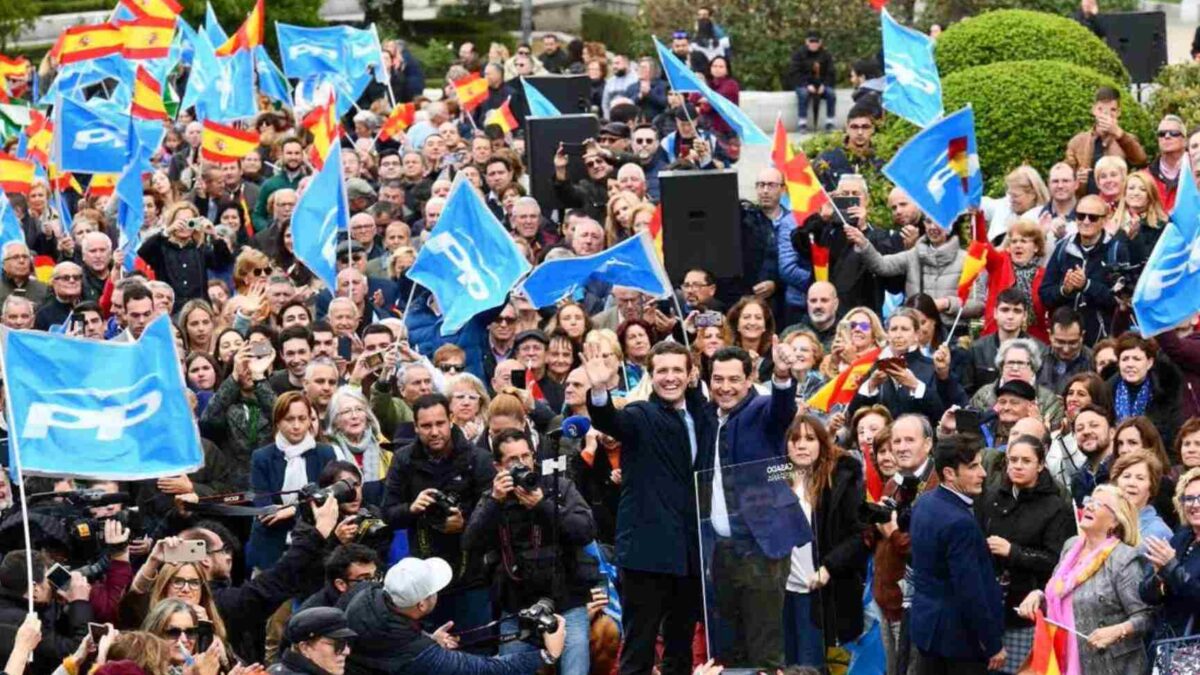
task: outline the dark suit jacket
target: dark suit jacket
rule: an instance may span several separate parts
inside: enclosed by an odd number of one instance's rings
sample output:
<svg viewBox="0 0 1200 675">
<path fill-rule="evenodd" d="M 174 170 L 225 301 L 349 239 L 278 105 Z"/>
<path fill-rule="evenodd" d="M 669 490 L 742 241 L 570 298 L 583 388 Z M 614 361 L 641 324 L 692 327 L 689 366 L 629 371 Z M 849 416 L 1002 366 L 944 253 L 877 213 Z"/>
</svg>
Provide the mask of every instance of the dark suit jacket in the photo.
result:
<svg viewBox="0 0 1200 675">
<path fill-rule="evenodd" d="M 255 493 L 254 505 L 260 507 L 283 503 L 281 497 L 269 495 L 282 489 L 287 462 L 277 446 L 273 443 L 253 451 L 251 458 L 251 486 Z M 265 526 L 255 519 L 252 527 L 251 536 L 247 546 L 246 564 L 254 567 L 269 568 L 280 558 L 286 548 L 286 538 L 299 516 L 275 526 Z M 306 472 L 309 482 L 315 482 L 325 465 L 336 458 L 335 452 L 331 446 L 318 443 L 315 448 L 305 453 Z"/>
<path fill-rule="evenodd" d="M 993 571 L 992 558 L 971 506 L 943 485 L 919 497 L 914 506 L 910 527 L 914 593 L 910 615 L 912 642 L 922 652 L 950 659 L 973 661 L 984 661 L 1001 651 L 1004 620 L 1001 590 Z"/>
</svg>

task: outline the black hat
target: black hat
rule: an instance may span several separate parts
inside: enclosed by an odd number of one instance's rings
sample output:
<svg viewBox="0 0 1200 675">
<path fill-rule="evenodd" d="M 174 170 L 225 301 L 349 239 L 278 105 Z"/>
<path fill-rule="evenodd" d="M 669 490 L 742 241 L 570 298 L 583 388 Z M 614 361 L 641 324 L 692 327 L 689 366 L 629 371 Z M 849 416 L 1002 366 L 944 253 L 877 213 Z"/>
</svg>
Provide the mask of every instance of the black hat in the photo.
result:
<svg viewBox="0 0 1200 675">
<path fill-rule="evenodd" d="M 821 35 L 818 31 L 814 30 L 810 30 L 806 35 L 806 41 L 813 40 L 818 41 L 822 40 Z"/>
<path fill-rule="evenodd" d="M 343 256 L 355 253 L 365 253 L 365 249 L 362 244 L 354 240 L 348 239 L 338 244 L 336 250 L 336 256 Z"/>
<path fill-rule="evenodd" d="M 628 125 L 620 122 L 612 122 L 604 125 L 601 129 L 600 135 L 623 139 L 628 139 L 632 136 Z"/>
<path fill-rule="evenodd" d="M 325 637 L 335 639 L 354 638 L 358 634 L 349 628 L 347 618 L 343 610 L 332 607 L 314 607 L 300 612 L 292 616 L 286 626 L 285 633 L 289 642 L 295 644 L 319 637 Z"/>
<path fill-rule="evenodd" d="M 529 340 L 536 340 L 542 343 L 543 345 L 548 346 L 549 342 L 549 338 L 543 331 L 534 329 L 535 330 L 527 330 L 520 333 L 515 337 L 513 344 L 514 350 L 519 348 L 522 343 Z"/>
<path fill-rule="evenodd" d="M 1018 380 L 1014 379 L 1004 383 L 998 387 L 996 392 L 997 398 L 1001 395 L 1008 394 L 1018 397 L 1031 402 L 1037 400 L 1037 392 L 1033 385 L 1022 380 Z"/>
</svg>

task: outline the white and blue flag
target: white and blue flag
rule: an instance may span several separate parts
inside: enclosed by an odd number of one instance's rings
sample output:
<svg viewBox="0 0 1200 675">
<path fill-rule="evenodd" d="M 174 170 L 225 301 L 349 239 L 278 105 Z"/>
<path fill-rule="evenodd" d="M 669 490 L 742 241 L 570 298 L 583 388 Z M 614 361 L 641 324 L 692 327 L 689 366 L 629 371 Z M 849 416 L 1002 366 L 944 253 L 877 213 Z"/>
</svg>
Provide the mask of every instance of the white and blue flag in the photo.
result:
<svg viewBox="0 0 1200 675">
<path fill-rule="evenodd" d="M 556 117 L 562 114 L 551 101 L 531 83 L 526 78 L 521 78 L 522 87 L 525 94 L 530 116 L 539 117 Z"/>
<path fill-rule="evenodd" d="M 980 203 L 983 191 L 983 178 L 980 167 L 976 142 L 973 111 L 969 105 L 921 131 L 904 145 L 883 169 L 883 173 L 896 185 L 906 191 L 922 211 L 944 229 L 948 229 L 960 214 Z"/>
<path fill-rule="evenodd" d="M 0 190 L 0 255 L 10 242 L 19 242 L 24 244 L 26 240 L 22 226 L 15 214 L 6 193 Z"/>
<path fill-rule="evenodd" d="M 1171 329 L 1194 316 L 1197 311 L 1196 299 L 1200 296 L 1200 194 L 1195 183 L 1188 156 L 1184 153 L 1183 164 L 1180 168 L 1179 186 L 1171 221 L 1166 226 L 1147 262 L 1134 290 L 1132 305 L 1139 329 L 1143 336 L 1150 337 Z"/>
<path fill-rule="evenodd" d="M 882 101 L 884 108 L 922 128 L 927 127 L 943 115 L 944 111 L 940 78 L 934 57 L 934 43 L 930 37 L 896 22 L 884 7 L 881 12 L 883 51 L 886 83 Z"/>
<path fill-rule="evenodd" d="M 530 269 L 530 265 L 507 232 L 471 184 L 461 174 L 454 182 L 437 224 L 429 235 L 408 275 L 410 279 L 429 289 L 435 296 L 443 313 L 442 335 L 453 334 L 477 314 L 502 304 L 519 279 Z"/>
<path fill-rule="evenodd" d="M 103 101 L 95 101 L 89 105 L 70 98 L 61 98 L 56 106 L 55 143 L 58 168 L 62 171 L 85 173 L 119 173 L 125 168 L 128 151 L 128 128 L 129 113 Z"/>
<path fill-rule="evenodd" d="M 22 473 L 113 480 L 138 480 L 182 474 L 196 470 L 204 463 L 199 434 L 184 392 L 186 386 L 167 316 L 152 321 L 137 342 L 112 343 L 23 330 L 8 332 L 3 357 L 8 403 L 10 448 Z"/>
<path fill-rule="evenodd" d="M 562 299 L 572 297 L 594 279 L 637 290 L 661 299 L 671 297 L 672 287 L 648 233 L 644 231 L 610 248 L 589 256 L 558 259 L 540 264 L 526 280 L 523 287 L 531 303 L 538 308 L 553 304 Z"/>
<path fill-rule="evenodd" d="M 351 216 L 344 184 L 341 152 L 330 152 L 321 171 L 316 174 L 300 196 L 292 216 L 293 247 L 296 256 L 333 291 L 336 287 L 336 252 L 338 232 L 346 228 Z"/>
</svg>

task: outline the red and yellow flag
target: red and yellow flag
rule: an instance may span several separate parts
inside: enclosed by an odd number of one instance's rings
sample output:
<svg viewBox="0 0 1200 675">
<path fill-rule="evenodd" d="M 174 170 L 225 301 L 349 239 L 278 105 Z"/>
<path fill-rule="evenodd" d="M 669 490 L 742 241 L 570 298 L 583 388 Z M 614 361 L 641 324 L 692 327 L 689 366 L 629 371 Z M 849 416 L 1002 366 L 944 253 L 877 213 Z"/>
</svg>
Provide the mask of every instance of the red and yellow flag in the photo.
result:
<svg viewBox="0 0 1200 675">
<path fill-rule="evenodd" d="M 975 281 L 987 266 L 989 256 L 990 244 L 986 241 L 972 241 L 967 249 L 958 283 L 958 295 L 961 301 L 965 303 L 969 296 Z"/>
<path fill-rule="evenodd" d="M 162 58 L 168 55 L 173 38 L 176 22 L 174 18 L 156 18 L 147 16 L 119 23 L 124 44 L 122 53 L 125 58 L 134 60 Z"/>
<path fill-rule="evenodd" d="M 26 157 L 45 166 L 49 165 L 49 151 L 53 136 L 54 121 L 35 109 L 29 109 L 30 123 L 24 130 L 27 139 L 26 146 Z"/>
<path fill-rule="evenodd" d="M 863 379 L 877 360 L 882 350 L 875 348 L 858 357 L 849 367 L 825 385 L 805 403 L 810 407 L 827 414 L 833 406 L 848 404 L 854 397 Z"/>
<path fill-rule="evenodd" d="M 256 0 L 255 4 L 245 21 L 235 34 L 229 37 L 227 41 L 215 50 L 216 56 L 227 56 L 239 51 L 252 49 L 263 43 L 265 16 L 264 0 Z"/>
<path fill-rule="evenodd" d="M 518 121 L 512 112 L 509 99 L 504 102 L 501 106 L 490 111 L 486 116 L 484 122 L 484 126 L 493 125 L 499 126 L 505 134 L 510 134 L 519 126 Z"/>
<path fill-rule="evenodd" d="M 203 123 L 201 150 L 202 159 L 219 163 L 227 163 L 239 161 L 252 151 L 258 147 L 260 141 L 258 131 L 248 130 L 243 130 L 217 123 L 206 119 Z"/>
<path fill-rule="evenodd" d="M 83 188 L 77 179 L 69 172 L 60 172 L 55 164 L 51 163 L 46 165 L 49 182 L 51 189 L 57 192 L 64 192 L 68 189 L 74 190 L 77 193 L 83 193 Z"/>
<path fill-rule="evenodd" d="M 830 253 L 827 247 L 819 245 L 810 234 L 810 255 L 813 268 L 814 281 L 828 281 L 829 275 L 829 261 Z"/>
<path fill-rule="evenodd" d="M 136 118 L 148 120 L 169 120 L 163 100 L 161 84 L 142 66 L 137 65 L 130 114 Z"/>
<path fill-rule="evenodd" d="M 396 106 L 392 111 L 383 125 L 379 135 L 380 141 L 386 141 L 393 138 L 397 138 L 399 134 L 411 126 L 415 120 L 415 113 L 416 111 L 414 103 L 403 103 Z"/>
<path fill-rule="evenodd" d="M 657 254 L 660 261 L 664 261 L 663 246 L 663 208 L 661 203 L 656 205 L 654 214 L 648 226 L 648 231 L 652 239 Z"/>
<path fill-rule="evenodd" d="M 532 398 L 536 401 L 546 402 L 546 398 L 536 378 L 536 374 L 532 368 L 527 367 L 525 374 L 525 380 L 526 390 Z"/>
<path fill-rule="evenodd" d="M 106 174 L 93 174 L 86 191 L 89 196 L 105 196 L 112 195 L 115 190 L 116 183 L 119 177 L 119 174 L 104 173 Z"/>
<path fill-rule="evenodd" d="M 796 153 L 790 145 L 781 117 L 776 122 L 772 155 L 772 160 L 775 166 L 783 175 L 792 213 L 797 225 L 802 225 L 809 216 L 819 210 L 829 199 L 818 180 L 810 163 L 803 152 Z"/>
<path fill-rule="evenodd" d="M 25 77 L 28 74 L 29 62 L 25 57 L 16 57 L 14 58 L 0 55 L 0 79 Z"/>
<path fill-rule="evenodd" d="M 1039 675 L 1060 675 L 1064 672 L 1059 663 L 1065 663 L 1067 651 L 1067 639 L 1075 639 L 1067 632 L 1047 622 L 1041 610 L 1038 610 L 1035 616 L 1035 623 L 1032 649 L 1021 672 Z"/>
<path fill-rule="evenodd" d="M 60 64 L 69 64 L 102 57 L 122 52 L 124 45 L 122 30 L 117 26 L 106 24 L 72 26 L 62 33 L 51 51 L 51 55 L 55 57 Z"/>
<path fill-rule="evenodd" d="M 119 4 L 125 7 L 137 16 L 173 20 L 182 12 L 182 7 L 174 0 L 120 0 Z"/>
<path fill-rule="evenodd" d="M 328 100 L 310 111 L 302 121 L 302 126 L 312 134 L 313 141 L 309 148 L 309 159 L 314 169 L 319 171 L 324 165 L 326 159 L 331 151 L 337 147 L 342 132 L 336 111 L 336 96 L 334 92 L 330 91 Z"/>
<path fill-rule="evenodd" d="M 19 159 L 9 154 L 0 152 L 0 190 L 7 193 L 29 194 L 36 167 L 32 161 Z"/>
<path fill-rule="evenodd" d="M 477 73 L 471 73 L 452 82 L 457 96 L 456 97 L 462 109 L 468 112 L 472 112 L 485 101 L 488 95 L 488 86 L 486 80 Z"/>
</svg>

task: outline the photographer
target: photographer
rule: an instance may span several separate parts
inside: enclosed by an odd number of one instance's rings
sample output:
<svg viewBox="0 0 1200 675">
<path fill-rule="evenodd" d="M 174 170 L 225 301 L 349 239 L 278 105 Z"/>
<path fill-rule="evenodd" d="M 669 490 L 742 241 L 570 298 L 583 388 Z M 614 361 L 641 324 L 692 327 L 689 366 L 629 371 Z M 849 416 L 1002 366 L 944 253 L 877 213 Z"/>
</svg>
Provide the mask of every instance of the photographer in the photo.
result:
<svg viewBox="0 0 1200 675">
<path fill-rule="evenodd" d="M 66 588 L 56 589 L 46 577 L 47 567 L 46 560 L 40 552 L 35 552 L 33 560 L 33 603 L 42 625 L 42 639 L 34 651 L 34 661 L 26 671 L 32 675 L 46 675 L 54 671 L 64 658 L 73 652 L 87 633 L 89 622 L 94 619 L 89 601 L 90 586 L 85 578 L 77 572 L 72 572 Z M 25 620 L 28 610 L 29 577 L 25 550 L 15 550 L 6 554 L 0 564 L 0 653 L 7 654 L 13 650 L 17 629 Z"/>
<path fill-rule="evenodd" d="M 544 666 L 554 664 L 564 651 L 566 623 L 561 616 L 555 616 L 557 629 L 544 635 L 545 649 L 489 658 L 457 652 L 458 640 L 448 632 L 455 624 L 447 623 L 431 634 L 422 631 L 422 622 L 428 619 L 439 603 L 439 592 L 450 584 L 453 576 L 449 563 L 439 558 L 421 559 L 407 558 L 390 568 L 382 584 L 371 584 L 356 592 L 346 611 L 350 628 L 359 634 L 347 664 L 347 674 L 352 675 L 387 672 L 391 675 L 502 675 L 533 674 Z"/>
<path fill-rule="evenodd" d="M 327 557 L 325 563 L 325 585 L 320 591 L 308 597 L 300 606 L 300 610 L 321 607 L 336 607 L 341 598 L 362 582 L 378 580 L 379 576 L 380 558 L 376 552 L 370 548 L 356 543 L 338 545 Z"/>
<path fill-rule="evenodd" d="M 590 589 L 599 578 L 595 560 L 580 550 L 594 539 L 595 527 L 591 512 L 573 483 L 565 477 L 539 475 L 529 439 L 519 429 L 501 431 L 492 441 L 497 471 L 490 490 L 477 505 L 463 536 L 463 547 L 471 551 L 487 551 L 487 562 L 498 564 L 494 579 L 494 593 L 502 613 L 511 614 L 528 607 L 542 598 L 550 598 L 567 623 L 566 650 L 560 672 L 564 675 L 587 675 L 589 668 L 589 624 L 586 604 L 591 598 Z M 532 645 L 515 640 L 500 644 L 501 655 L 530 650 Z M 509 616 L 501 625 L 501 637 L 518 635 L 521 621 Z"/>
<path fill-rule="evenodd" d="M 391 527 L 408 529 L 411 554 L 418 558 L 438 557 L 457 562 L 453 580 L 433 620 L 441 622 L 452 620 L 463 630 L 487 623 L 492 618 L 481 553 L 463 554 L 461 537 L 470 514 L 485 492 L 491 489 L 495 468 L 486 453 L 475 446 L 450 424 L 449 402 L 442 394 L 429 394 L 417 398 L 412 405 L 417 439 L 396 452 L 385 480 L 384 512 Z"/>
<path fill-rule="evenodd" d="M 339 511 L 339 522 L 334 532 L 337 542 L 331 540 L 330 545 L 358 543 L 373 549 L 381 560 L 386 560 L 392 543 L 393 531 L 387 524 L 381 507 L 364 501 L 364 490 L 372 485 L 363 483 L 361 470 L 352 462 L 337 460 L 326 465 L 316 482 L 320 488 L 328 488 L 340 482 L 350 487 L 351 493 L 338 497 Z M 382 500 L 382 481 L 378 489 Z M 392 453 L 388 453 L 389 462 Z"/>
<path fill-rule="evenodd" d="M 210 269 L 226 269 L 234 263 L 233 255 L 224 239 L 215 236 L 213 223 L 199 214 L 195 206 L 189 202 L 176 202 L 164 212 L 162 219 L 166 229 L 149 236 L 139 246 L 137 254 L 154 272 L 156 278 L 169 284 L 175 292 L 175 305 L 172 311 L 177 311 L 188 299 L 205 299 Z"/>
</svg>

